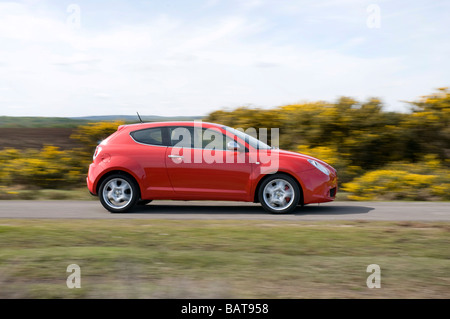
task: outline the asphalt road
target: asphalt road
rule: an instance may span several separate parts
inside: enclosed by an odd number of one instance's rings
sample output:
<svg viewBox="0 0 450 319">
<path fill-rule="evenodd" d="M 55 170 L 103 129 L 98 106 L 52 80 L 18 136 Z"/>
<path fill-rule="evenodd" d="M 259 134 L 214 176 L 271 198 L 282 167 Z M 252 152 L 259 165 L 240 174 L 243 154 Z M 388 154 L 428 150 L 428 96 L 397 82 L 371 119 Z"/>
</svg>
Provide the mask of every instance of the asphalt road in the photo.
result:
<svg viewBox="0 0 450 319">
<path fill-rule="evenodd" d="M 98 201 L 69 201 L 65 200 L 51 201 L 14 201 L 2 200 L 0 204 L 0 218 L 53 219 L 193 219 L 216 220 L 236 219 L 245 220 L 290 220 L 294 221 L 309 220 L 355 220 L 439 221 L 450 221 L 450 202 L 360 202 L 338 201 L 329 203 L 308 205 L 304 207 L 299 207 L 293 214 L 281 215 L 269 214 L 265 212 L 259 204 L 235 202 L 177 201 L 155 201 L 145 206 L 139 206 L 131 212 L 126 214 L 112 214 L 105 210 Z"/>
</svg>

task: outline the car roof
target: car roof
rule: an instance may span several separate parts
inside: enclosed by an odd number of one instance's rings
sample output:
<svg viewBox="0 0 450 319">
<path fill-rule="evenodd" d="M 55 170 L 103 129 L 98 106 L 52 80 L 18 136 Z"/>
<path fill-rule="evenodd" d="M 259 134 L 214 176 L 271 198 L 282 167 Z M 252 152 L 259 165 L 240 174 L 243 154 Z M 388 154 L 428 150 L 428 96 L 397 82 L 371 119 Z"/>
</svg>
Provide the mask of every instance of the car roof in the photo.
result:
<svg viewBox="0 0 450 319">
<path fill-rule="evenodd" d="M 154 127 L 179 126 L 186 126 L 184 125 L 193 126 L 210 127 L 215 127 L 222 128 L 226 126 L 220 124 L 200 121 L 169 121 L 165 122 L 149 122 L 129 124 L 120 125 L 117 130 L 127 129 L 131 130 L 136 129 L 142 129 Z"/>
</svg>

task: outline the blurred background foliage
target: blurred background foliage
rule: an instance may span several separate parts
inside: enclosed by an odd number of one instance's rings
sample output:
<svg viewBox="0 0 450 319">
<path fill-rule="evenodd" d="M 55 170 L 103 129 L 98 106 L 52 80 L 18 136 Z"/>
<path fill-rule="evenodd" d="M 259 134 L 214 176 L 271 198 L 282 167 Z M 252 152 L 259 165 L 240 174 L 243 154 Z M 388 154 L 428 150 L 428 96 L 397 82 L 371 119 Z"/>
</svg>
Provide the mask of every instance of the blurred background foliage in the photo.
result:
<svg viewBox="0 0 450 319">
<path fill-rule="evenodd" d="M 349 97 L 342 97 L 333 103 L 323 101 L 286 105 L 270 109 L 242 107 L 232 110 L 218 110 L 209 114 L 203 121 L 219 123 L 236 128 L 279 128 L 280 137 L 279 144 L 280 148 L 303 153 L 317 157 L 329 163 L 338 170 L 341 191 L 346 193 L 349 200 L 450 200 L 450 89 L 442 88 L 431 94 L 410 102 L 410 112 L 406 113 L 384 111 L 382 102 L 375 97 L 362 102 Z M 125 123 L 116 121 L 90 123 L 79 126 L 71 136 L 81 146 L 63 151 L 57 147 L 49 145 L 40 150 L 21 150 L 6 148 L 0 151 L 0 195 L 7 193 L 12 185 L 20 185 L 24 187 L 67 189 L 84 186 L 86 173 L 95 148 L 101 140 L 117 130 L 118 126 Z"/>
<path fill-rule="evenodd" d="M 93 152 L 98 144 L 105 138 L 116 131 L 119 126 L 125 122 L 115 121 L 113 122 L 102 122 L 90 123 L 77 127 L 70 138 L 76 140 L 79 146 L 69 150 L 62 150 L 56 146 L 46 145 L 40 150 L 30 149 L 25 149 L 5 148 L 0 151 L 0 199 L 18 198 L 35 199 L 33 193 L 28 190 L 47 189 L 53 189 L 64 190 L 83 187 L 85 183 L 88 167 L 92 160 Z"/>
<path fill-rule="evenodd" d="M 319 102 L 281 106 L 273 109 L 253 109 L 244 107 L 229 111 L 223 110 L 212 112 L 204 121 L 221 123 L 233 127 L 246 129 L 252 127 L 280 128 L 280 148 L 296 151 L 317 157 L 329 163 L 338 170 L 341 191 L 349 192 L 348 198 L 356 200 L 391 199 L 422 200 L 450 200 L 450 89 L 441 88 L 432 94 L 422 97 L 417 101 L 408 102 L 411 106 L 409 113 L 389 112 L 384 111 L 382 102 L 374 97 L 363 103 L 348 97 L 341 97 L 335 103 Z"/>
</svg>

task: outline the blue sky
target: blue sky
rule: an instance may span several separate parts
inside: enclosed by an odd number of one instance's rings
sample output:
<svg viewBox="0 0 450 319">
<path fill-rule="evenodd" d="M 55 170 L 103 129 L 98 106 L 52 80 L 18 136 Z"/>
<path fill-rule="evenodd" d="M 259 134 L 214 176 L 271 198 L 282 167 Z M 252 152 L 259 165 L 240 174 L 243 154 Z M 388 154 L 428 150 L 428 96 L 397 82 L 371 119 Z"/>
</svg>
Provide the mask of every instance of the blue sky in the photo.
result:
<svg viewBox="0 0 450 319">
<path fill-rule="evenodd" d="M 20 1 L 0 1 L 0 115 L 27 116 L 76 116 L 125 114 L 186 115 L 203 115 L 218 109 L 249 106 L 266 108 L 295 103 L 320 100 L 333 101 L 340 96 L 350 96 L 362 101 L 372 97 L 380 97 L 387 110 L 406 111 L 408 106 L 405 102 L 433 92 L 437 87 L 450 86 L 450 35 L 450 1 L 386 1 L 326 0 L 320 1 L 268 0 L 126 1 L 122 0 L 88 1 L 24 0 Z"/>
</svg>

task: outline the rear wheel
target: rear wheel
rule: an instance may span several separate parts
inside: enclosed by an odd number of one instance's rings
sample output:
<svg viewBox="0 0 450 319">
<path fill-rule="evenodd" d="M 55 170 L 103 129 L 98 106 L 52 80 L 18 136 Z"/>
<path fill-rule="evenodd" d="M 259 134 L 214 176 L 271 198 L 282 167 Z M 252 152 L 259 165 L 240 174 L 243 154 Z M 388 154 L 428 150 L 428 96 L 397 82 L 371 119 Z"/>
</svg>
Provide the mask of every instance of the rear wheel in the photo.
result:
<svg viewBox="0 0 450 319">
<path fill-rule="evenodd" d="M 292 177 L 282 174 L 276 174 L 271 176 L 264 181 L 259 189 L 259 201 L 265 210 L 271 213 L 289 213 L 295 210 L 300 200 L 300 189 L 296 182 Z"/>
<path fill-rule="evenodd" d="M 139 198 L 139 190 L 134 180 L 126 175 L 116 174 L 107 177 L 101 184 L 99 190 L 99 195 L 100 201 L 105 208 L 113 213 L 123 213 L 127 212 L 135 206 Z"/>
<path fill-rule="evenodd" d="M 143 206 L 148 204 L 153 201 L 151 200 L 139 200 L 137 203 L 137 205 Z"/>
</svg>

